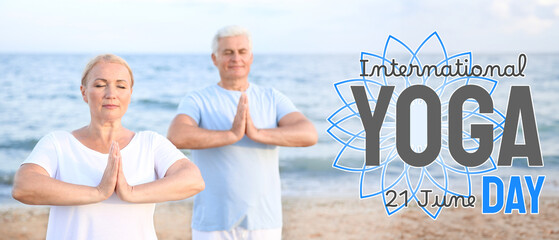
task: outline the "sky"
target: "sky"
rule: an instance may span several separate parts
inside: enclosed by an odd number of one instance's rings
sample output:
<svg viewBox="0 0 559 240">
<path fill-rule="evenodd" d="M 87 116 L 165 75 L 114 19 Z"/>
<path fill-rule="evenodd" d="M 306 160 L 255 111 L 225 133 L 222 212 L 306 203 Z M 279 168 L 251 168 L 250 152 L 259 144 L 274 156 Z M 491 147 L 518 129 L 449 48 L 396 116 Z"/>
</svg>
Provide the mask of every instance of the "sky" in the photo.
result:
<svg viewBox="0 0 559 240">
<path fill-rule="evenodd" d="M 414 1 L 300 0 L 271 1 L 263 0 L 227 0 L 189 1 L 167 0 L 16 0 L 0 0 L 0 53 L 95 53 L 104 52 L 127 53 L 210 53 L 211 38 L 219 28 L 228 25 L 243 25 L 252 32 L 254 53 L 314 54 L 351 53 L 364 51 L 377 52 L 382 50 L 389 34 L 405 42 L 418 44 L 434 31 L 438 32 L 447 47 L 457 52 L 468 51 L 495 53 L 523 52 L 532 53 L 559 52 L 559 0 L 530 0 Z"/>
</svg>

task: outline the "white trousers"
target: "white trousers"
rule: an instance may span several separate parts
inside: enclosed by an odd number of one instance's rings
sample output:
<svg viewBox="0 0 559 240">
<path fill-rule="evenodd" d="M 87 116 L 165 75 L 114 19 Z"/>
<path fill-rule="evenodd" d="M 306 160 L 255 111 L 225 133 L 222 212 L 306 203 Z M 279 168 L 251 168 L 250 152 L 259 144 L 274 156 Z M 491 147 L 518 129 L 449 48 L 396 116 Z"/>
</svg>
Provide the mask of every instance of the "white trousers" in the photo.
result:
<svg viewBox="0 0 559 240">
<path fill-rule="evenodd" d="M 236 227 L 231 230 L 225 231 L 199 231 L 192 228 L 192 239 L 195 240 L 281 240 L 282 228 L 270 229 L 248 230 L 240 227 Z"/>
</svg>

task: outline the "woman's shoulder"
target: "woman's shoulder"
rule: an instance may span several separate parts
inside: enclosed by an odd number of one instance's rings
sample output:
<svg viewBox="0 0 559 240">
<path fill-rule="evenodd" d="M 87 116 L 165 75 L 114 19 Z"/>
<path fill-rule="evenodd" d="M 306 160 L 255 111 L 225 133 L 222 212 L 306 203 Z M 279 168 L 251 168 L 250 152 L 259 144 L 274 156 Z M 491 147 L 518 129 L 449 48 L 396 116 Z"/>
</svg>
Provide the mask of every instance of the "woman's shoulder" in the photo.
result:
<svg viewBox="0 0 559 240">
<path fill-rule="evenodd" d="M 137 146 L 141 148 L 148 149 L 158 149 L 163 146 L 168 146 L 166 145 L 172 144 L 166 137 L 154 131 L 153 131 L 145 130 L 147 131 L 142 131 L 136 132 L 135 141 L 134 146 Z"/>
<path fill-rule="evenodd" d="M 143 140 L 147 140 L 152 141 L 156 140 L 167 139 L 164 136 L 154 131 L 150 130 L 143 130 L 135 133 L 137 134 L 139 139 Z"/>
<path fill-rule="evenodd" d="M 72 137 L 72 135 L 70 132 L 62 130 L 55 130 L 57 131 L 52 131 L 42 137 L 42 139 L 45 139 L 53 141 L 64 139 L 70 137 Z"/>
<path fill-rule="evenodd" d="M 69 132 L 63 131 L 52 131 L 43 136 L 39 139 L 35 145 L 34 149 L 57 149 L 57 146 L 60 146 L 61 143 L 68 140 L 71 135 Z"/>
</svg>

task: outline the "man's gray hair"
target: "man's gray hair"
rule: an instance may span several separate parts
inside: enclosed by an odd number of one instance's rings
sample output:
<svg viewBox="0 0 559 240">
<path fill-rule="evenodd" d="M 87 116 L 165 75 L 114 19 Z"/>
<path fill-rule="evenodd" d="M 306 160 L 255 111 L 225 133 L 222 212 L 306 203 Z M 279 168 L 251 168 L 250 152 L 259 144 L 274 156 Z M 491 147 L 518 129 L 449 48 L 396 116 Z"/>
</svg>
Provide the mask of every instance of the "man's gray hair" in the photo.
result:
<svg viewBox="0 0 559 240">
<path fill-rule="evenodd" d="M 213 54 L 217 54 L 218 48 L 218 42 L 220 38 L 238 36 L 246 36 L 248 40 L 249 46 L 249 50 L 252 50 L 252 43 L 250 33 L 247 29 L 241 26 L 235 25 L 230 25 L 232 26 L 227 26 L 222 28 L 218 30 L 213 39 L 212 44 L 212 52 Z"/>
</svg>

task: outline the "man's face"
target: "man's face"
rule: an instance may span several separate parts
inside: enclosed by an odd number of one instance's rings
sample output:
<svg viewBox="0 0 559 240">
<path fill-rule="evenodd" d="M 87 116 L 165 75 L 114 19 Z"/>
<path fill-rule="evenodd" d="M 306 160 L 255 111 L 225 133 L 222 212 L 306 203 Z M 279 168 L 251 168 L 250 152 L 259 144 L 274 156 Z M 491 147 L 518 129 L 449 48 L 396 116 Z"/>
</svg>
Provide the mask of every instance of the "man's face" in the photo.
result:
<svg viewBox="0 0 559 240">
<path fill-rule="evenodd" d="M 221 80 L 233 80 L 247 78 L 250 71 L 250 67 L 253 61 L 253 57 L 247 37 L 242 35 L 237 36 L 225 37 L 219 39 L 217 53 L 211 55 L 214 65 L 219 69 Z"/>
</svg>

